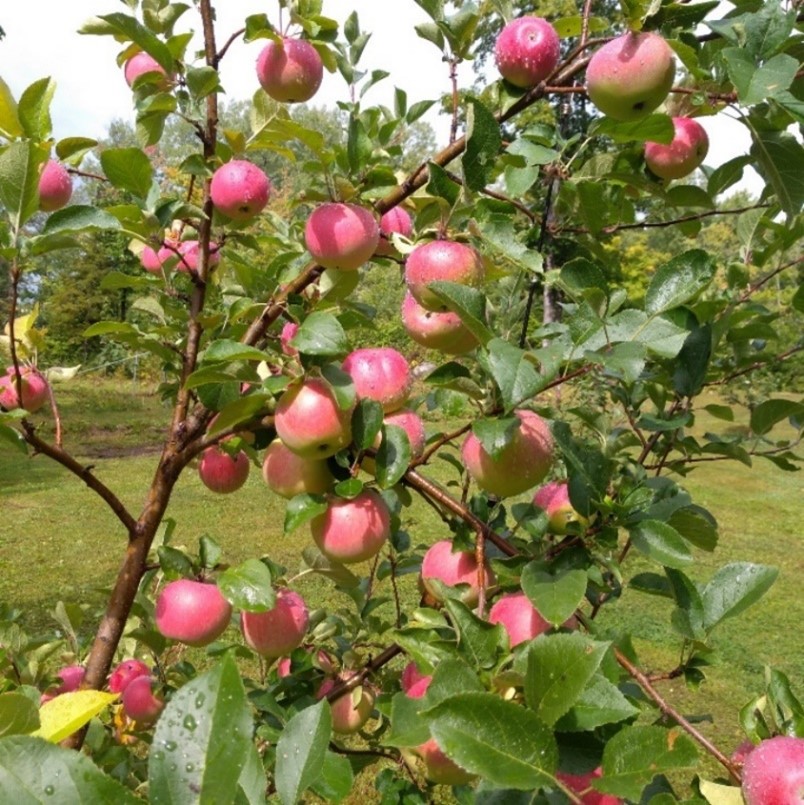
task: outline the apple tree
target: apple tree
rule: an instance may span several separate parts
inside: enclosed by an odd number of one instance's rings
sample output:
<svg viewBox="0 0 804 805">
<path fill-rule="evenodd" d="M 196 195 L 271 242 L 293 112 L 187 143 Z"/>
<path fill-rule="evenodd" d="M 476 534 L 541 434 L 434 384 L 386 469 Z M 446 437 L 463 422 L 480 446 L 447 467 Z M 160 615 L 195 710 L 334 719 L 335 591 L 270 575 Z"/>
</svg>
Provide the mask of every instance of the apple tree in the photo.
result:
<svg viewBox="0 0 804 805">
<path fill-rule="evenodd" d="M 416 0 L 431 20 L 417 27 L 422 46 L 444 54 L 450 141 L 405 175 L 398 173 L 405 136 L 434 102 L 395 90 L 393 107 L 367 104 L 364 93 L 389 75 L 362 63 L 368 36 L 354 12 L 339 29 L 319 0 L 282 0 L 235 31 L 218 31 L 212 1 L 125 0 L 126 9 L 89 19 L 81 33 L 114 38 L 136 114 L 137 146 L 106 146 L 80 135 L 53 141 L 49 109 L 56 83 L 43 77 L 16 98 L 0 80 L 0 260 L 9 267 L 8 371 L 0 380 L 0 436 L 14 448 L 63 465 L 107 504 L 119 527 L 120 567 L 90 648 L 46 690 L 38 690 L 40 645 L 11 623 L 0 634 L 0 788 L 4 801 L 294 802 L 312 793 L 327 801 L 346 800 L 366 765 L 383 802 L 428 802 L 436 785 L 448 785 L 459 802 L 654 802 L 765 803 L 765 788 L 789 793 L 802 781 L 780 755 L 802 758 L 804 710 L 783 673 L 769 672 L 767 691 L 740 714 L 750 745 L 734 755 L 684 714 L 662 681 L 676 678 L 695 688 L 704 679 L 712 631 L 756 602 L 774 583 L 776 568 L 748 562 L 728 563 L 703 579 L 695 560 L 718 546 L 717 514 L 694 501 L 683 480 L 702 461 L 740 461 L 796 470 L 796 444 L 773 429 L 786 422 L 800 435 L 804 405 L 780 393 L 751 406 L 744 431 L 699 434 L 693 427 L 706 388 L 726 390 L 752 373 L 799 357 L 798 328 L 775 325 L 802 313 L 800 240 L 804 191 L 800 17 L 796 4 L 739 1 L 725 14 L 717 3 L 622 2 L 618 10 L 591 0 L 548 22 L 501 0 L 479 4 Z M 143 267 L 140 275 L 110 271 L 103 282 L 137 296 L 137 320 L 96 322 L 85 333 L 155 356 L 172 406 L 151 482 L 137 511 L 63 447 L 58 395 L 35 360 L 42 342 L 34 311 L 21 309 L 19 290 L 30 265 L 100 231 L 124 236 Z M 178 478 L 193 465 L 211 494 L 236 494 L 256 464 L 285 512 L 284 531 L 310 530 L 301 564 L 345 594 L 350 606 L 334 612 L 313 610 L 294 587 L 295 575 L 266 554 L 231 567 L 216 542 L 202 537 L 195 553 L 173 547 L 166 511 Z M 647 595 L 663 600 L 678 648 L 678 666 L 649 674 L 628 633 L 601 626 L 599 615 L 615 604 L 638 612 Z M 220 65 L 231 48 L 260 42 L 248 132 L 219 126 Z M 628 298 L 612 238 L 650 228 L 666 230 L 670 259 L 651 268 L 644 295 Z M 287 104 L 313 99 L 326 71 L 342 76 L 346 135 L 337 143 L 289 113 Z M 732 116 L 751 134 L 750 152 L 712 168 L 705 159 L 718 148 L 698 121 L 716 114 Z M 189 124 L 198 146 L 163 183 L 151 160 L 168 120 Z M 111 206 L 67 202 L 88 152 L 96 153 L 99 180 L 125 195 Z M 306 178 L 299 195 L 273 207 L 274 183 L 252 157 L 266 151 Z M 361 280 L 380 272 L 406 288 L 401 310 L 357 302 Z M 455 67 L 488 41 L 490 20 L 496 37 L 483 88 L 459 88 Z M 352 345 L 373 321 L 397 316 L 410 340 L 393 348 Z M 730 220 L 741 245 L 726 258 L 695 239 L 709 218 Z M 723 199 L 751 166 L 765 181 L 760 198 L 733 207 Z M 428 437 L 419 414 L 458 398 L 464 419 L 444 418 Z M 409 511 L 418 504 L 437 512 L 441 533 L 415 533 Z M 584 125 L 563 125 L 562 99 L 586 98 Z M 410 607 L 398 590 L 409 574 L 419 575 L 421 601 Z M 784 305 L 770 308 L 759 299 L 770 282 L 784 282 Z M 422 380 L 414 380 L 406 351 L 434 362 Z M 729 425 L 739 406 L 709 405 L 708 412 Z M 44 437 L 39 411 L 52 411 L 56 437 Z M 529 114 L 547 100 L 558 114 Z M 759 742 L 766 762 L 749 761 Z"/>
</svg>

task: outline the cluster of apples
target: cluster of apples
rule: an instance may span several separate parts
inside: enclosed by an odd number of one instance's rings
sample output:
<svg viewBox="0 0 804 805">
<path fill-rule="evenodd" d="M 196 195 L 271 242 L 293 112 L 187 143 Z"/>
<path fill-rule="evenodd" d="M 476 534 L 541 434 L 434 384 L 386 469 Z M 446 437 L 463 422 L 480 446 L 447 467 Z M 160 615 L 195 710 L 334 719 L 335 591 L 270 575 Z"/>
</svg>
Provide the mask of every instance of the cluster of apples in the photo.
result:
<svg viewBox="0 0 804 805">
<path fill-rule="evenodd" d="M 49 388 L 48 381 L 35 367 L 27 366 L 20 366 L 19 374 L 21 390 L 21 396 L 18 392 L 17 372 L 13 366 L 7 367 L 6 374 L 0 377 L 0 409 L 11 410 L 22 408 L 30 413 L 35 413 L 45 405 L 49 398 Z"/>
</svg>

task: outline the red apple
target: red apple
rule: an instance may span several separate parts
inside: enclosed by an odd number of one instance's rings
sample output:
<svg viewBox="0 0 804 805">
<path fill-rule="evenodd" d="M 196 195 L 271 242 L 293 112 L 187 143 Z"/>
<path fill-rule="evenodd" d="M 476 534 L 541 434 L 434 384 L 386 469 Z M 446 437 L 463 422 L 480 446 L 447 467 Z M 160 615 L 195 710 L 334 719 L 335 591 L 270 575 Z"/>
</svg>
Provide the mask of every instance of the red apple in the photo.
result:
<svg viewBox="0 0 804 805">
<path fill-rule="evenodd" d="M 485 272 L 480 256 L 472 247 L 455 241 L 437 240 L 416 247 L 407 258 L 405 266 L 405 281 L 410 292 L 416 301 L 427 310 L 436 311 L 447 311 L 446 307 L 442 301 L 429 287 L 430 283 L 436 281 L 447 281 L 477 287 L 483 283 Z"/>
<path fill-rule="evenodd" d="M 267 449 L 264 457 L 262 473 L 267 486 L 277 494 L 288 499 L 302 493 L 315 494 L 323 494 L 332 488 L 334 480 L 325 460 L 305 459 L 287 448 L 278 438 Z"/>
<path fill-rule="evenodd" d="M 17 375 L 13 366 L 9 366 L 5 376 L 0 376 L 0 407 L 6 410 L 13 410 L 21 407 L 30 413 L 35 413 L 45 405 L 49 398 L 49 388 L 47 380 L 39 371 L 32 367 L 20 365 L 21 391 L 22 404 L 21 406 L 17 388 Z"/>
<path fill-rule="evenodd" d="M 292 322 L 286 322 L 283 326 L 280 336 L 280 341 L 282 352 L 286 355 L 292 357 L 298 356 L 298 350 L 292 346 L 290 342 L 299 330 L 299 324 Z"/>
<path fill-rule="evenodd" d="M 241 628 L 247 645 L 262 656 L 276 658 L 288 653 L 300 645 L 306 633 L 309 621 L 309 613 L 306 605 L 300 594 L 288 589 L 280 589 L 277 593 L 274 609 L 263 612 L 241 612 Z"/>
<path fill-rule="evenodd" d="M 675 62 L 672 50 L 660 35 L 650 32 L 628 32 L 608 42 L 594 53 L 586 70 L 587 92 L 591 100 L 600 111 L 616 120 L 625 121 L 636 120 L 646 116 L 658 107 L 666 98 L 672 86 L 675 74 Z"/>
<path fill-rule="evenodd" d="M 167 74 L 164 68 L 151 56 L 142 50 L 126 61 L 124 69 L 125 80 L 131 88 L 138 77 L 145 74 L 152 73 L 159 73 L 167 78 Z M 167 85 L 166 79 L 162 84 Z"/>
<path fill-rule="evenodd" d="M 173 239 L 166 239 L 164 245 L 155 250 L 151 246 L 146 246 L 142 251 L 140 255 L 141 263 L 147 272 L 159 275 L 164 271 L 172 270 L 178 262 L 179 258 L 177 252 L 179 245 L 177 241 Z"/>
<path fill-rule="evenodd" d="M 474 553 L 469 551 L 452 551 L 452 540 L 442 540 L 433 544 L 424 555 L 422 563 L 421 578 L 425 588 L 436 600 L 443 601 L 442 593 L 433 585 L 427 583 L 431 579 L 435 579 L 448 586 L 467 585 L 466 589 L 461 596 L 461 600 L 470 607 L 477 603 L 479 593 L 478 566 Z M 484 570 L 484 585 L 487 589 L 494 584 L 495 578 L 487 566 Z"/>
<path fill-rule="evenodd" d="M 155 619 L 157 628 L 163 636 L 196 647 L 205 646 L 217 639 L 225 630 L 229 623 L 232 611 L 232 607 L 215 584 L 200 582 L 188 579 L 180 579 L 167 584 L 160 593 L 156 602 Z"/>
<path fill-rule="evenodd" d="M 407 400 L 410 394 L 412 382 L 409 364 L 405 357 L 395 349 L 389 348 L 364 348 L 353 351 L 343 360 L 342 367 L 352 378 L 358 398 L 375 400 L 381 404 L 384 412 L 389 413 L 399 409 Z"/>
<path fill-rule="evenodd" d="M 403 690 L 409 698 L 419 699 L 424 696 L 432 680 L 432 675 L 425 675 L 420 672 L 414 662 L 410 662 L 403 671 L 401 678 L 401 685 Z"/>
<path fill-rule="evenodd" d="M 375 252 L 379 241 L 379 227 L 374 216 L 368 209 L 354 204 L 338 203 L 324 203 L 317 207 L 308 218 L 305 229 L 305 243 L 314 260 L 322 267 L 332 269 L 353 270 L 358 268 L 370 259 Z"/>
<path fill-rule="evenodd" d="M 509 22 L 502 30 L 496 41 L 495 50 L 496 63 L 501 74 L 507 81 L 518 87 L 527 89 L 535 86 L 546 79 L 556 68 L 560 55 L 560 41 L 557 33 L 551 24 L 542 18 L 533 16 L 524 16 Z"/>
<path fill-rule="evenodd" d="M 269 179 L 262 170 L 252 163 L 245 160 L 233 160 L 218 168 L 213 175 L 210 190 L 213 203 L 219 212 L 235 221 L 248 221 L 260 213 L 266 205 L 270 197 L 271 185 Z"/>
<path fill-rule="evenodd" d="M 804 738 L 777 736 L 763 741 L 749 754 L 744 763 L 742 777 L 742 791 L 747 805 L 800 805 L 804 800 Z"/>
<path fill-rule="evenodd" d="M 426 436 L 422 420 L 416 413 L 408 409 L 401 409 L 385 415 L 383 420 L 384 424 L 400 427 L 406 432 L 410 444 L 412 457 L 417 458 L 423 454 L 426 441 Z M 382 442 L 381 433 L 378 433 L 373 446 L 377 450 Z"/>
<path fill-rule="evenodd" d="M 647 166 L 658 177 L 671 180 L 685 177 L 702 164 L 708 152 L 709 140 L 706 131 L 698 121 L 685 117 L 673 117 L 674 133 L 673 140 L 668 145 L 649 141 L 645 145 L 644 153 Z"/>
<path fill-rule="evenodd" d="M 403 324 L 410 337 L 422 346 L 448 354 L 463 354 L 475 348 L 478 344 L 477 339 L 463 323 L 458 315 L 452 312 L 438 312 L 430 311 L 419 305 L 411 294 L 407 293 L 402 304 L 402 316 Z"/>
<path fill-rule="evenodd" d="M 323 76 L 323 65 L 321 57 L 313 46 L 307 41 L 285 37 L 281 43 L 270 41 L 259 55 L 257 62 L 257 74 L 259 82 L 266 93 L 275 100 L 288 103 L 309 101 L 319 89 Z"/>
<path fill-rule="evenodd" d="M 334 561 L 349 564 L 364 561 L 375 556 L 390 536 L 390 512 L 383 498 L 374 490 L 366 489 L 352 499 L 334 499 L 330 501 L 327 511 L 310 521 L 310 528 L 314 540 L 323 554 Z"/>
<path fill-rule="evenodd" d="M 395 251 L 391 236 L 396 233 L 408 238 L 412 235 L 413 226 L 411 217 L 404 208 L 396 206 L 381 216 L 380 223 L 380 239 L 375 254 L 382 256 L 392 255 Z"/>
<path fill-rule="evenodd" d="M 72 180 L 68 171 L 62 164 L 54 160 L 49 160 L 45 165 L 39 180 L 38 190 L 39 194 L 39 209 L 45 212 L 52 212 L 63 208 L 70 200 L 72 193 Z"/>
<path fill-rule="evenodd" d="M 198 270 L 200 248 L 198 240 L 189 240 L 183 242 L 178 246 L 178 250 L 181 257 L 177 262 L 176 266 L 178 270 L 187 273 Z M 219 264 L 220 260 L 219 245 L 215 242 L 211 240 L 208 264 L 208 268 L 214 268 Z"/>
<path fill-rule="evenodd" d="M 301 457 L 323 459 L 333 455 L 351 442 L 351 408 L 343 410 L 339 407 L 331 387 L 325 380 L 318 378 L 309 378 L 288 388 L 278 400 L 275 415 L 275 427 L 280 438 L 289 449 Z"/>
<path fill-rule="evenodd" d="M 220 446 L 213 445 L 203 451 L 198 467 L 199 476 L 203 484 L 213 492 L 224 494 L 233 492 L 241 488 L 245 483 L 248 477 L 250 469 L 250 461 L 245 452 L 240 450 L 234 458 Z"/>
<path fill-rule="evenodd" d="M 433 783 L 453 786 L 464 785 L 475 779 L 476 775 L 466 771 L 445 755 L 433 738 L 413 750 L 421 757 L 425 767 L 425 776 Z"/>
<path fill-rule="evenodd" d="M 158 718 L 165 704 L 163 699 L 154 695 L 152 690 L 154 682 L 151 676 L 142 675 L 131 680 L 122 693 L 122 704 L 126 715 L 140 725 L 147 726 L 153 724 Z"/>
<path fill-rule="evenodd" d="M 743 766 L 748 756 L 757 747 L 751 740 L 747 739 L 740 743 L 731 755 L 730 760 L 732 763 L 740 767 Z"/>
<path fill-rule="evenodd" d="M 367 686 L 361 685 L 343 694 L 331 702 L 332 724 L 334 732 L 341 734 L 353 734 L 360 730 L 370 718 L 374 705 L 374 694 Z M 334 679 L 326 679 L 319 688 L 317 698 L 322 699 L 334 688 L 337 682 L 347 680 L 352 677 L 353 673 L 346 673 Z"/>
<path fill-rule="evenodd" d="M 533 500 L 534 505 L 544 510 L 548 517 L 548 525 L 551 533 L 559 535 L 567 534 L 567 525 L 572 522 L 579 522 L 585 525 L 587 521 L 574 510 L 570 501 L 567 481 L 551 481 L 538 489 L 535 494 Z"/>
<path fill-rule="evenodd" d="M 113 671 L 110 676 L 108 684 L 109 691 L 113 693 L 122 693 L 131 682 L 138 677 L 150 675 L 150 669 L 145 663 L 137 659 L 128 659 L 120 663 Z"/>
<path fill-rule="evenodd" d="M 520 426 L 515 432 L 510 442 L 495 459 L 483 447 L 479 439 L 472 432 L 467 436 L 462 448 L 462 459 L 469 473 L 483 490 L 499 497 L 513 496 L 532 488 L 546 476 L 552 466 L 554 455 L 554 444 L 547 422 L 534 412 L 518 409 L 515 414 L 520 421 Z"/>
<path fill-rule="evenodd" d="M 593 771 L 579 776 L 562 772 L 556 772 L 556 778 L 581 797 L 582 805 L 620 805 L 621 800 L 611 795 L 598 792 L 591 787 L 593 780 L 602 777 L 602 768 L 599 767 Z"/>
<path fill-rule="evenodd" d="M 488 621 L 495 624 L 499 623 L 503 625 L 508 635 L 511 648 L 534 638 L 550 629 L 550 625 L 538 612 L 523 592 L 506 594 L 500 597 L 490 609 Z"/>
<path fill-rule="evenodd" d="M 40 696 L 40 705 L 62 694 L 79 690 L 85 675 L 85 668 L 80 665 L 71 665 L 58 670 L 57 675 L 61 682 L 58 686 L 47 691 Z"/>
</svg>

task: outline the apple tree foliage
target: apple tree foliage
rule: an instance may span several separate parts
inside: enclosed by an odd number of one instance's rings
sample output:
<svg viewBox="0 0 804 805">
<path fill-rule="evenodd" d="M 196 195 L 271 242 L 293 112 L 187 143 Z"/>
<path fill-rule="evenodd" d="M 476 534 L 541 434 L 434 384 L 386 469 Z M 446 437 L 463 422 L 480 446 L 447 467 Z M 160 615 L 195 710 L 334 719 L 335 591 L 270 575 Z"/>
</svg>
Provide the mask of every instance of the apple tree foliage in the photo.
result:
<svg viewBox="0 0 804 805">
<path fill-rule="evenodd" d="M 368 36 L 353 13 L 340 31 L 319 0 L 279 0 L 278 11 L 345 81 L 346 138 L 333 143 L 257 90 L 247 133 L 218 126 L 219 64 L 230 46 L 278 37 L 280 14 L 252 15 L 233 39 L 215 29 L 212 1 L 125 0 L 126 9 L 92 18 L 81 32 L 116 38 L 121 62 L 145 50 L 171 78 L 151 73 L 133 84 L 138 146 L 105 147 L 98 156 L 103 180 L 124 195 L 110 205 L 76 204 L 37 218 L 37 177 L 51 152 L 75 169 L 98 144 L 80 135 L 52 142 L 50 108 L 56 82 L 44 77 L 15 98 L 0 80 L 0 258 L 8 266 L 11 303 L 6 343 L 16 366 L 37 352 L 35 317 L 19 311 L 19 288 L 32 261 L 78 246 L 94 232 L 124 237 L 133 252 L 162 243 L 166 230 L 193 232 L 200 244 L 198 270 L 170 277 L 109 271 L 103 284 L 129 291 L 138 318 L 98 322 L 85 331 L 159 360 L 174 409 L 143 510 L 136 512 L 21 411 L 0 412 L 0 436 L 14 447 L 61 463 L 102 498 L 120 523 L 122 565 L 86 661 L 85 688 L 38 706 L 43 647 L 11 621 L 0 630 L 0 797 L 3 801 L 230 802 L 296 801 L 310 791 L 329 802 L 346 799 L 365 763 L 382 757 L 373 781 L 384 802 L 427 802 L 432 794 L 411 751 L 433 738 L 442 754 L 474 777 L 453 790 L 459 802 L 582 802 L 582 795 L 561 777 L 602 768 L 594 789 L 632 802 L 739 802 L 740 766 L 702 735 L 646 673 L 628 635 L 599 628 L 596 615 L 612 602 L 638 609 L 643 595 L 661 597 L 678 643 L 679 665 L 667 673 L 695 687 L 703 680 L 712 632 L 760 599 L 777 577 L 774 567 L 735 562 L 694 581 L 695 558 L 718 547 L 717 519 L 684 489 L 684 477 L 701 461 L 733 461 L 796 470 L 795 444 L 774 430 L 785 421 L 800 432 L 804 405 L 780 395 L 753 406 L 744 432 L 727 428 L 742 413 L 727 405 L 705 406 L 725 429 L 696 436 L 691 431 L 704 389 L 726 389 L 758 369 L 795 358 L 801 342 L 779 340 L 778 318 L 801 316 L 804 294 L 798 286 L 804 193 L 800 19 L 795 4 L 739 2 L 722 17 L 717 4 L 622 0 L 619 9 L 589 1 L 553 21 L 562 39 L 562 61 L 546 84 L 519 91 L 489 75 L 486 85 L 448 96 L 457 131 L 449 143 L 403 177 L 397 170 L 404 133 L 435 103 L 395 90 L 393 107 L 368 105 L 365 90 L 389 75 L 361 63 Z M 437 294 L 475 336 L 478 347 L 463 356 L 431 354 L 437 365 L 424 381 L 436 406 L 446 392 L 472 406 L 471 420 L 433 438 L 415 462 L 403 432 L 388 427 L 382 449 L 372 450 L 382 419 L 371 403 L 355 407 L 352 444 L 336 456 L 338 497 L 355 498 L 366 485 L 378 489 L 392 512 L 392 539 L 372 566 L 343 567 L 309 547 L 301 561 L 347 595 L 351 607 L 314 616 L 307 645 L 354 675 L 317 700 L 323 662 L 299 649 L 288 677 L 260 665 L 232 627 L 195 664 L 180 658 L 154 627 L 154 592 L 165 580 L 200 576 L 215 581 L 237 611 L 270 611 L 291 573 L 264 555 L 233 568 L 208 537 L 193 554 L 173 548 L 165 510 L 179 476 L 204 448 L 233 435 L 254 460 L 273 437 L 272 416 L 278 397 L 300 375 L 325 377 L 343 410 L 354 405 L 354 389 L 339 364 L 376 312 L 355 299 L 362 274 L 393 274 L 412 244 L 397 238 L 399 256 L 377 258 L 360 272 L 321 271 L 304 251 L 303 222 L 316 203 L 334 199 L 372 206 L 379 215 L 403 203 L 415 218 L 415 238 L 460 237 L 480 250 L 488 273 L 484 288 L 440 284 Z M 676 53 L 678 78 L 665 108 L 631 123 L 593 116 L 581 132 L 530 110 L 541 101 L 581 95 L 589 53 L 625 28 L 661 32 Z M 533 408 L 549 421 L 558 456 L 553 475 L 568 478 L 571 503 L 581 517 L 564 536 L 551 535 L 545 514 L 527 501 L 491 498 L 468 480 L 457 449 L 470 429 L 493 455 L 510 443 L 519 407 Z M 673 132 L 668 112 L 736 117 L 752 136 L 750 152 L 703 171 L 697 183 L 663 183 L 645 171 L 644 141 L 668 142 Z M 405 611 L 394 597 L 377 597 L 373 585 L 419 570 L 423 543 L 445 538 L 491 563 L 497 581 L 471 609 L 458 596 Z M 212 174 L 222 163 L 266 150 L 308 176 L 303 194 L 268 208 L 257 221 L 237 224 L 215 214 L 208 191 Z M 422 48 L 439 48 L 448 64 L 472 59 L 490 28 L 516 11 L 504 0 L 479 4 L 417 0 L 431 20 L 417 28 Z M 135 732 L 103 689 L 111 666 L 133 649 L 154 659 L 167 704 L 155 726 Z M 670 257 L 651 271 L 641 298 L 630 298 L 618 281 L 617 250 L 606 246 L 622 232 L 650 228 L 668 230 Z M 747 734 L 756 742 L 776 732 L 804 736 L 804 709 L 782 673 L 770 672 L 767 691 L 740 714 Z M 499 592 L 522 591 L 555 628 L 511 650 L 504 628 L 488 623 L 487 608 Z M 333 701 L 382 678 L 371 721 L 353 739 L 332 735 Z M 191 122 L 198 148 L 173 169 L 168 189 L 149 157 L 175 115 Z M 730 220 L 741 246 L 727 259 L 695 242 L 704 220 L 717 215 Z M 424 498 L 444 520 L 439 537 L 406 532 L 405 511 L 415 496 Z M 323 496 L 301 494 L 287 501 L 285 531 L 303 527 L 327 508 Z M 760 199 L 731 210 L 721 200 L 751 167 L 765 180 Z M 422 699 L 400 690 L 401 654 L 434 679 Z M 278 334 L 288 318 L 300 323 L 295 358 L 282 352 Z M 770 308 L 758 300 L 772 280 L 787 287 L 784 308 Z M 558 321 L 539 321 L 540 296 L 548 291 L 561 301 Z M 447 487 L 433 481 L 428 466 L 438 460 L 451 476 Z M 204 51 L 192 51 L 189 29 L 203 30 Z M 65 634 L 75 640 L 69 608 L 60 608 Z M 209 264 L 212 241 L 223 247 L 219 266 Z"/>
</svg>

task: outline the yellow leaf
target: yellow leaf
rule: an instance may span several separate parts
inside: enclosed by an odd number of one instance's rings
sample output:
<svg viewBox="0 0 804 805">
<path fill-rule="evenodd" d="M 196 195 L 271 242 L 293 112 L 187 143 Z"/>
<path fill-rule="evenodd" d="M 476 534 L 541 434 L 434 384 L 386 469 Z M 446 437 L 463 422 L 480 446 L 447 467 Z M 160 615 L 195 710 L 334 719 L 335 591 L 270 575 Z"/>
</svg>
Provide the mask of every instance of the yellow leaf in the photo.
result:
<svg viewBox="0 0 804 805">
<path fill-rule="evenodd" d="M 700 791 L 710 805 L 745 805 L 740 787 L 728 786 L 701 779 L 700 782 Z"/>
<path fill-rule="evenodd" d="M 86 724 L 106 707 L 117 699 L 119 694 L 108 693 L 92 690 L 82 690 L 59 695 L 44 704 L 39 712 L 41 726 L 34 734 L 56 744 Z"/>
</svg>

